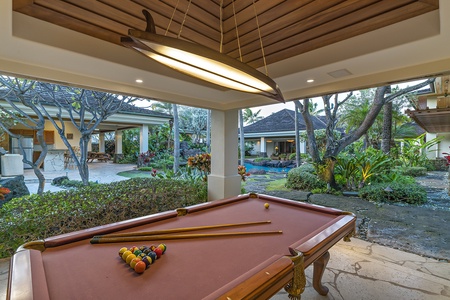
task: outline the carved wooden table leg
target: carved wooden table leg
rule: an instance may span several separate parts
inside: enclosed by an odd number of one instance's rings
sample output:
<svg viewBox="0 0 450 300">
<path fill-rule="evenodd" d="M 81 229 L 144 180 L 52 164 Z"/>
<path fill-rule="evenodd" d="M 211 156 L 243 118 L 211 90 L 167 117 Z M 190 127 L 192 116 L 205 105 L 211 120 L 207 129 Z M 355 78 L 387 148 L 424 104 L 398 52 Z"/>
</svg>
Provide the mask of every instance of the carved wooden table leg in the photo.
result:
<svg viewBox="0 0 450 300">
<path fill-rule="evenodd" d="M 329 290 L 326 286 L 322 285 L 322 277 L 330 257 L 330 255 L 328 251 L 327 252 L 314 262 L 313 277 L 313 286 L 316 291 L 321 295 L 327 295 L 327 294 Z"/>
</svg>

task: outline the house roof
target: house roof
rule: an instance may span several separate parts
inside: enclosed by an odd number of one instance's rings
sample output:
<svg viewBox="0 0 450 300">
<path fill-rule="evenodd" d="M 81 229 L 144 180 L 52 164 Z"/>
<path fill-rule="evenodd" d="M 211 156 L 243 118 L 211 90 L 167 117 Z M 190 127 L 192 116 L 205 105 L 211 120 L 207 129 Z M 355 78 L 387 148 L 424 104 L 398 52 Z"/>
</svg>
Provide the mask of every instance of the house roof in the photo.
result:
<svg viewBox="0 0 450 300">
<path fill-rule="evenodd" d="M 169 119 L 172 118 L 172 115 L 160 112 L 155 111 L 140 107 L 134 105 L 126 102 L 121 103 L 120 99 L 113 102 L 117 103 L 120 107 L 117 113 L 122 114 L 146 115 L 148 116 L 165 118 Z M 46 106 L 56 106 L 54 101 L 59 101 L 60 104 L 65 105 L 65 101 L 62 99 L 68 99 L 73 96 L 63 90 L 59 90 L 56 94 L 55 98 L 52 97 L 46 92 L 41 93 L 42 99 L 41 98 L 42 103 Z M 17 102 L 21 102 L 11 93 L 6 97 L 11 101 Z M 5 99 L 2 95 L 2 88 L 4 91 L 4 87 L 0 86 L 0 102 Z M 96 101 L 92 99 L 92 103 Z M 38 88 L 39 86 L 35 87 Z"/>
<path fill-rule="evenodd" d="M 244 135 L 251 134 L 251 133 L 264 135 L 264 133 L 272 133 L 291 132 L 295 131 L 295 112 L 287 109 L 283 109 L 261 120 L 249 125 L 244 127 Z M 311 116 L 313 124 L 315 129 L 323 129 L 326 127 L 325 123 L 315 116 Z M 306 130 L 306 126 L 302 115 L 299 113 L 298 120 L 298 126 L 300 131 Z"/>
<path fill-rule="evenodd" d="M 395 138 L 415 138 L 425 133 L 426 131 L 416 123 L 414 122 L 409 122 L 404 124 L 402 124 L 397 130 L 397 134 L 396 132 Z"/>
<path fill-rule="evenodd" d="M 138 127 L 144 124 L 151 125 L 159 125 L 165 123 L 170 119 L 173 119 L 171 115 L 147 109 L 123 102 L 117 100 L 112 103 L 120 106 L 119 110 L 114 114 L 109 116 L 97 127 L 97 131 L 104 132 Z M 54 115 L 59 111 L 52 99 L 48 94 L 44 92 L 40 95 L 43 97 L 42 101 L 50 115 Z M 27 114 L 31 116 L 35 115 L 32 109 L 25 106 L 11 93 L 7 98 L 12 101 L 16 102 L 18 107 Z M 63 95 L 65 90 L 58 90 L 55 99 L 64 105 L 71 105 L 63 102 L 63 99 L 68 99 L 69 95 Z M 69 119 L 69 114 L 63 110 L 62 115 L 63 119 Z M 95 105 L 93 103 L 93 107 L 86 111 L 95 110 Z M 5 98 L 0 98 L 0 103 L 4 100 L 6 104 Z M 2 87 L 0 87 L 0 95 L 2 95 Z"/>
</svg>

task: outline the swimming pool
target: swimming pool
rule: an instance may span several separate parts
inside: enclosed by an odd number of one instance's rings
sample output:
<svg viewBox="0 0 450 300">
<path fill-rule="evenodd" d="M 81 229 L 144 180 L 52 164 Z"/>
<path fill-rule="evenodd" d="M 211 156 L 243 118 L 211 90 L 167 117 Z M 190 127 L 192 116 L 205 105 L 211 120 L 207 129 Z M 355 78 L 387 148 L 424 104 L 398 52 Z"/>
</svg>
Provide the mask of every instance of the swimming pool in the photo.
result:
<svg viewBox="0 0 450 300">
<path fill-rule="evenodd" d="M 267 172 L 286 173 L 291 169 L 287 167 L 283 168 L 272 167 L 262 166 L 253 165 L 249 163 L 245 163 L 245 166 L 248 173 L 251 170 L 263 170 Z"/>
</svg>

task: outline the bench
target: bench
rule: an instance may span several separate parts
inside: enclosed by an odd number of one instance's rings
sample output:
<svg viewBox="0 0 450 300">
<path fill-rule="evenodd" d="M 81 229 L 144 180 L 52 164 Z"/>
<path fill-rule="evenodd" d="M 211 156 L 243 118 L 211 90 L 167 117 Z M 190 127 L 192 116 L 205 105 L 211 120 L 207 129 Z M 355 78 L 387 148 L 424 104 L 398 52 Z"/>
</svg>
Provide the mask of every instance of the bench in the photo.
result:
<svg viewBox="0 0 450 300">
<path fill-rule="evenodd" d="M 106 162 L 111 159 L 110 155 L 103 152 L 88 152 L 87 161 L 88 162 L 93 162 L 95 159 L 101 162 Z"/>
</svg>

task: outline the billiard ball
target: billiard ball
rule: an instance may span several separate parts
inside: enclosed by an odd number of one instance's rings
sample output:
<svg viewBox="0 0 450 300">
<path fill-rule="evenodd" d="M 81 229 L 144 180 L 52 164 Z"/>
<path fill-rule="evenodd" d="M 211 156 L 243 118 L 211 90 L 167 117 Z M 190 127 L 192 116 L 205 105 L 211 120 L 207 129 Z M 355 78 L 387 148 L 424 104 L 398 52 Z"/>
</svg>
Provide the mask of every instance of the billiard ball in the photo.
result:
<svg viewBox="0 0 450 300">
<path fill-rule="evenodd" d="M 126 258 L 126 263 L 129 264 L 130 264 L 131 261 L 135 258 L 136 258 L 136 255 L 132 254 L 129 254 Z"/>
<path fill-rule="evenodd" d="M 267 210 L 268 209 L 270 205 L 268 204 L 270 203 L 265 203 L 264 206 Z"/>
<path fill-rule="evenodd" d="M 126 261 L 127 257 L 132 254 L 132 252 L 128 250 L 126 251 L 122 254 L 122 258 L 125 262 Z"/>
<path fill-rule="evenodd" d="M 134 252 L 135 251 L 139 249 L 137 246 L 133 246 L 129 249 L 133 254 Z"/>
<path fill-rule="evenodd" d="M 119 252 L 119 256 L 122 257 L 123 253 L 126 251 L 127 251 L 129 250 L 125 247 L 121 247 L 123 248 L 120 248 Z"/>
<path fill-rule="evenodd" d="M 152 260 L 152 262 L 156 261 L 157 257 L 157 254 L 155 252 L 151 251 L 148 253 L 148 256 L 150 256 Z"/>
<path fill-rule="evenodd" d="M 146 265 L 143 261 L 139 261 L 139 263 L 138 261 L 134 267 L 135 272 L 140 274 L 144 272 L 147 266 Z"/>
<path fill-rule="evenodd" d="M 152 264 L 152 258 L 149 256 L 144 256 L 146 257 L 142 258 L 142 260 L 146 265 L 147 267 L 151 266 L 149 265 Z"/>
<path fill-rule="evenodd" d="M 135 254 L 137 256 L 142 253 L 142 251 L 138 249 L 133 252 L 133 254 Z"/>
<path fill-rule="evenodd" d="M 163 250 L 160 248 L 155 248 L 153 252 L 156 253 L 158 259 L 162 256 Z"/>
<path fill-rule="evenodd" d="M 130 267 L 134 269 L 135 266 L 137 262 L 141 261 L 142 259 L 140 257 L 136 257 L 132 259 L 130 263 Z"/>
<path fill-rule="evenodd" d="M 163 253 L 164 254 L 167 248 L 165 244 L 161 244 L 157 247 L 161 249 L 162 249 Z"/>
</svg>

